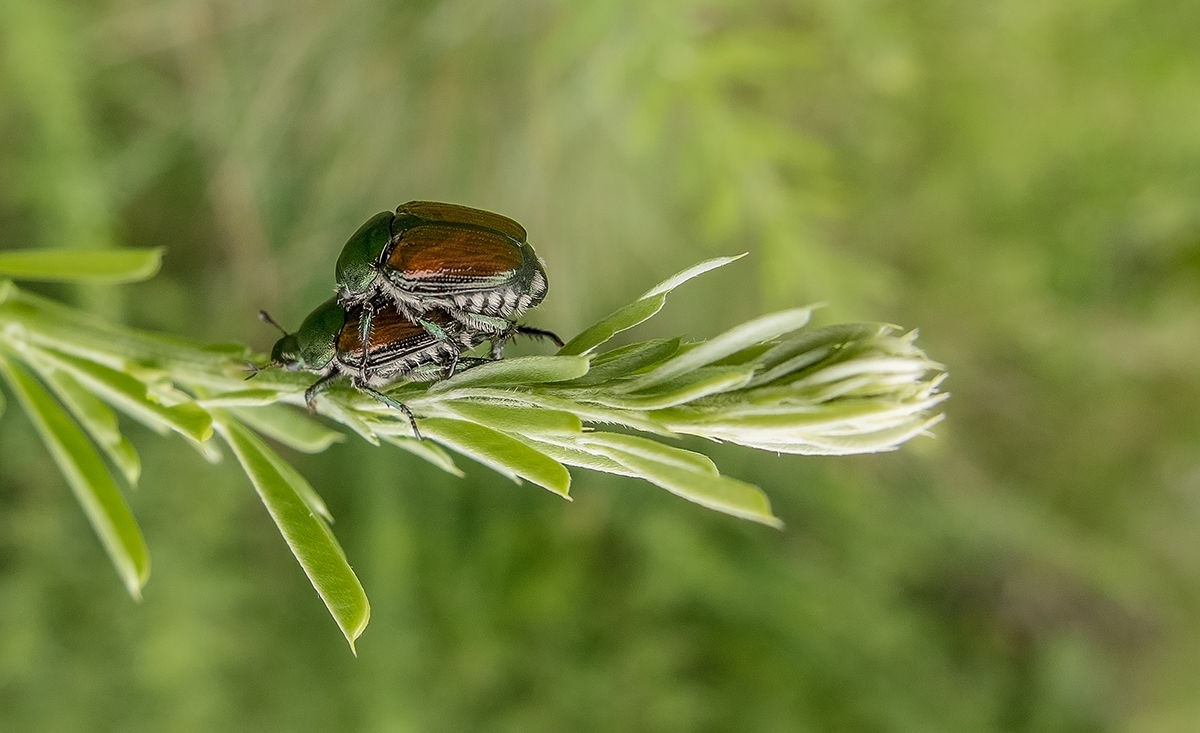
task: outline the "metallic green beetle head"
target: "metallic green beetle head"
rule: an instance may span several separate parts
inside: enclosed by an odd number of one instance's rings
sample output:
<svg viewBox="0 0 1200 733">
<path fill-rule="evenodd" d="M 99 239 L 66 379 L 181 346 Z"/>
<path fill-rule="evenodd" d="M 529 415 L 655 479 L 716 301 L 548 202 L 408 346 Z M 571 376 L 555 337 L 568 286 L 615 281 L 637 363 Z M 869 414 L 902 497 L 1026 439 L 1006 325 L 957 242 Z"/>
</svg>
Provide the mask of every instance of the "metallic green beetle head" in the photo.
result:
<svg viewBox="0 0 1200 733">
<path fill-rule="evenodd" d="M 289 371 L 300 371 L 325 372 L 330 367 L 336 354 L 337 340 L 345 322 L 345 310 L 332 297 L 312 312 L 294 334 L 286 334 L 276 342 L 272 350 L 272 363 Z"/>
<path fill-rule="evenodd" d="M 391 225 L 395 215 L 391 212 L 381 212 L 364 223 L 350 238 L 345 245 L 336 263 L 335 269 L 339 301 L 344 305 L 351 305 L 361 301 L 371 294 L 371 287 L 378 276 L 376 266 L 392 236 Z"/>
<path fill-rule="evenodd" d="M 299 342 L 295 334 L 286 334 L 276 342 L 271 353 L 271 364 L 281 367 L 289 371 L 298 371 L 305 368 L 300 358 Z"/>
</svg>

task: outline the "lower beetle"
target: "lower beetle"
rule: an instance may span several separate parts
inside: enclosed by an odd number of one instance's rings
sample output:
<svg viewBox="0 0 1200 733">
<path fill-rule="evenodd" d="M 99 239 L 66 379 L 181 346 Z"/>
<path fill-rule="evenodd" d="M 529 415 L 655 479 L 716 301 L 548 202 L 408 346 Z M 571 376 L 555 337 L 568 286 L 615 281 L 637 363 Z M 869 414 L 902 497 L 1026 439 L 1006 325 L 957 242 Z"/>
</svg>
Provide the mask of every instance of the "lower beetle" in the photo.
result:
<svg viewBox="0 0 1200 733">
<path fill-rule="evenodd" d="M 321 378 L 305 391 L 305 402 L 315 412 L 315 398 L 342 375 L 349 375 L 354 388 L 404 413 L 408 417 L 416 437 L 421 438 L 414 416 L 407 406 L 375 389 L 402 378 L 412 381 L 429 381 L 453 375 L 462 353 L 487 340 L 487 334 L 466 328 L 443 312 L 431 312 L 426 316 L 439 330 L 441 336 L 436 336 L 401 313 L 389 302 L 373 302 L 374 319 L 365 342 L 361 339 L 363 307 L 346 309 L 331 298 L 312 312 L 295 333 L 288 333 L 263 311 L 259 316 L 285 333 L 272 348 L 271 363 L 290 371 L 312 371 Z"/>
<path fill-rule="evenodd" d="M 364 340 L 373 320 L 372 308 L 379 293 L 387 293 L 404 315 L 440 339 L 439 325 L 424 314 L 441 309 L 469 329 L 486 333 L 493 341 L 492 356 L 497 359 L 504 342 L 516 332 L 549 337 L 561 346 L 561 339 L 549 332 L 518 326 L 510 322 L 544 299 L 548 285 L 542 263 L 526 240 L 526 231 L 519 223 L 498 214 L 447 203 L 412 201 L 398 207 L 395 213 L 383 212 L 374 216 L 358 229 L 345 245 L 336 263 L 338 302 L 345 307 L 363 305 L 362 333 Z"/>
</svg>

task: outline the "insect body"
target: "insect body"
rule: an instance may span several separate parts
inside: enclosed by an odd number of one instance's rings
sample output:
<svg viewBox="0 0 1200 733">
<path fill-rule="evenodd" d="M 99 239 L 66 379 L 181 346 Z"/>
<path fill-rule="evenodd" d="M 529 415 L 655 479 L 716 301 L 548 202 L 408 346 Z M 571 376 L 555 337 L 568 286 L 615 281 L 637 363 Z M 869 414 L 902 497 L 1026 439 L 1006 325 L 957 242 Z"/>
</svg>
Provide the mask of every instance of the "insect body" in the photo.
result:
<svg viewBox="0 0 1200 733">
<path fill-rule="evenodd" d="M 350 377 L 352 386 L 407 415 L 416 436 L 420 437 L 414 416 L 404 404 L 380 392 L 377 388 L 403 378 L 413 381 L 429 381 L 452 375 L 462 352 L 474 347 L 487 338 L 485 334 L 466 328 L 443 312 L 431 312 L 426 316 L 441 332 L 440 338 L 409 319 L 388 302 L 373 302 L 374 321 L 365 344 L 362 338 L 361 320 L 365 310 L 362 306 L 346 309 L 331 298 L 313 311 L 295 333 L 283 335 L 272 348 L 271 362 L 290 371 L 310 371 L 320 375 L 320 379 L 305 391 L 305 400 L 310 409 L 315 409 L 315 398 L 343 374 Z M 264 320 L 272 321 L 263 313 Z"/>
<path fill-rule="evenodd" d="M 371 218 L 349 239 L 337 261 L 338 302 L 345 307 L 363 305 L 365 315 L 361 323 L 364 339 L 373 322 L 372 310 L 379 294 L 387 294 L 403 315 L 441 339 L 441 325 L 427 314 L 441 310 L 470 330 L 481 332 L 493 341 L 492 357 L 498 358 L 504 342 L 516 332 L 559 339 L 548 332 L 517 325 L 511 321 L 544 299 L 549 285 L 541 262 L 526 240 L 527 234 L 521 224 L 497 214 L 452 204 L 414 201 L 399 206 L 394 214 L 386 211 Z"/>
</svg>

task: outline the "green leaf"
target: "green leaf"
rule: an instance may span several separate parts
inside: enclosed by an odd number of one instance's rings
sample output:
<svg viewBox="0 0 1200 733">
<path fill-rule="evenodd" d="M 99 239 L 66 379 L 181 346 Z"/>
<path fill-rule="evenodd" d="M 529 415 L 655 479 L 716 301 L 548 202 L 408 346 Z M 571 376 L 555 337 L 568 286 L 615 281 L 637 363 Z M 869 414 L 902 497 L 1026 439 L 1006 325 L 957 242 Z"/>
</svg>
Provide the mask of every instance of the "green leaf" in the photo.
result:
<svg viewBox="0 0 1200 733">
<path fill-rule="evenodd" d="M 579 378 L 587 373 L 589 362 L 587 358 L 571 356 L 527 356 L 491 362 L 459 373 L 450 379 L 439 382 L 428 389 L 429 393 L 442 393 L 461 388 L 508 384 L 556 383 Z"/>
<path fill-rule="evenodd" d="M 502 431 L 526 435 L 552 433 L 580 433 L 582 429 L 581 421 L 576 415 L 569 412 L 524 407 L 456 401 L 445 405 L 448 409 L 464 419 Z"/>
<path fill-rule="evenodd" d="M 246 389 L 223 393 L 197 401 L 204 408 L 217 407 L 228 408 L 233 407 L 262 407 L 277 404 L 283 394 L 279 390 L 269 389 Z"/>
<path fill-rule="evenodd" d="M 564 466 L 546 455 L 505 434 L 480 425 L 464 421 L 444 418 L 427 418 L 421 421 L 421 429 L 426 436 L 515 480 L 520 477 L 569 499 L 570 475 Z"/>
<path fill-rule="evenodd" d="M 595 432 L 584 435 L 577 442 L 605 456 L 604 450 L 611 449 L 634 453 L 661 461 L 666 461 L 686 470 L 715 476 L 719 474 L 718 468 L 713 461 L 703 454 L 672 447 L 643 437 L 604 432 Z"/>
<path fill-rule="evenodd" d="M 649 388 L 712 363 L 752 345 L 796 330 L 808 323 L 813 308 L 797 308 L 766 315 L 737 326 L 670 359 L 644 375 L 618 388 L 620 392 L 630 392 Z"/>
<path fill-rule="evenodd" d="M 657 295 L 652 297 L 640 299 L 619 309 L 595 324 L 587 328 L 568 342 L 557 354 L 562 355 L 581 355 L 587 353 L 610 339 L 618 333 L 634 327 L 656 315 L 666 303 L 666 295 Z"/>
<path fill-rule="evenodd" d="M 543 453 L 566 465 L 635 478 L 639 478 L 640 474 L 631 470 L 602 454 L 596 452 L 595 448 L 580 444 L 570 436 L 539 435 L 535 437 L 522 436 L 521 440 Z"/>
<path fill-rule="evenodd" d="M 383 440 L 412 454 L 453 475 L 461 478 L 465 475 L 457 466 L 450 455 L 432 441 L 420 440 L 404 435 L 398 435 L 382 434 Z"/>
<path fill-rule="evenodd" d="M 631 375 L 638 371 L 658 364 L 676 353 L 680 346 L 680 338 L 668 339 L 659 339 L 640 342 L 599 354 L 593 358 L 587 374 L 565 386 L 591 386 Z"/>
<path fill-rule="evenodd" d="M 668 293 L 687 281 L 707 272 L 726 265 L 745 257 L 749 253 L 743 253 L 738 255 L 714 258 L 700 262 L 672 276 L 649 290 L 642 298 L 648 298 Z"/>
<path fill-rule="evenodd" d="M 186 402 L 168 407 L 150 398 L 145 384 L 127 374 L 97 363 L 45 348 L 32 349 L 36 356 L 49 362 L 54 366 L 65 370 L 100 397 L 137 420 L 160 432 L 167 428 L 174 430 L 198 443 L 206 441 L 212 434 L 212 420 L 210 414 L 193 402 Z"/>
<path fill-rule="evenodd" d="M 946 398 L 943 392 L 909 402 L 899 402 L 889 399 L 845 399 L 822 405 L 804 407 L 773 404 L 745 407 L 732 411 L 701 409 L 690 407 L 674 408 L 655 413 L 655 417 L 676 431 L 777 452 L 805 454 L 847 454 L 890 450 L 921 432 L 938 420 L 941 416 L 927 417 L 927 412 Z"/>
<path fill-rule="evenodd" d="M 50 370 L 42 373 L 43 377 L 61 401 L 121 472 L 131 486 L 136 486 L 140 475 L 140 460 L 132 445 L 120 432 L 116 416 L 105 404 L 85 389 L 69 374 L 60 370 Z"/>
<path fill-rule="evenodd" d="M 345 441 L 344 435 L 321 424 L 294 408 L 281 404 L 274 404 L 255 408 L 233 408 L 229 410 L 240 420 L 260 433 L 280 442 L 295 450 L 306 453 L 320 453 L 334 443 Z"/>
<path fill-rule="evenodd" d="M 326 523 L 312 511 L 294 482 L 295 472 L 279 471 L 281 460 L 258 438 L 246 428 L 233 421 L 219 416 L 216 427 L 236 455 L 286 542 L 356 654 L 355 642 L 369 622 L 370 608 L 364 589 L 348 563 L 342 549 Z"/>
<path fill-rule="evenodd" d="M 892 331 L 894 327 L 876 323 L 855 323 L 831 326 L 800 334 L 782 341 L 763 354 L 758 361 L 762 368 L 747 386 L 753 388 L 765 385 L 827 361 L 831 363 L 853 359 L 865 346 L 882 335 Z"/>
<path fill-rule="evenodd" d="M 484 388 L 472 390 L 460 390 L 453 395 L 457 398 L 480 400 L 507 405 L 517 401 L 524 404 L 546 409 L 573 413 L 583 421 L 592 423 L 621 425 L 645 432 L 670 437 L 678 437 L 665 428 L 648 419 L 641 412 L 611 408 L 581 400 L 580 394 L 595 394 L 599 389 L 586 392 L 579 390 L 564 391 L 569 397 L 546 393 L 549 388 L 535 392 L 514 392 Z"/>
<path fill-rule="evenodd" d="M 716 258 L 704 261 L 684 270 L 669 278 L 653 288 L 636 301 L 619 309 L 583 331 L 566 344 L 558 353 L 562 355 L 580 355 L 588 352 L 612 338 L 615 334 L 638 325 L 658 313 L 665 303 L 666 295 L 683 283 L 701 274 L 725 265 L 743 257 L 744 253 L 738 256 Z"/>
<path fill-rule="evenodd" d="M 89 251 L 79 250 L 24 250 L 0 252 L 0 275 L 17 279 L 47 281 L 97 281 L 119 283 L 135 282 L 153 277 L 160 269 L 163 248 L 104 250 Z"/>
<path fill-rule="evenodd" d="M 605 405 L 636 410 L 657 410 L 693 401 L 706 396 L 740 388 L 748 382 L 754 373 L 754 367 L 729 368 L 725 367 L 701 367 L 657 386 L 654 390 L 630 395 L 612 395 L 601 392 L 587 399 Z"/>
<path fill-rule="evenodd" d="M 923 433 L 943 419 L 944 415 L 939 414 L 928 418 L 914 417 L 899 424 L 872 432 L 863 432 L 841 436 L 824 433 L 812 433 L 789 441 L 781 440 L 771 440 L 769 434 L 756 441 L 754 434 L 733 436 L 729 441 L 745 446 L 773 452 L 806 455 L 852 455 L 890 451 L 912 438 Z"/>
<path fill-rule="evenodd" d="M 866 323 L 844 324 L 825 327 L 800 334 L 782 341 L 763 355 L 759 362 L 765 367 L 772 368 L 794 357 L 825 347 L 839 347 L 852 341 L 863 340 L 879 332 L 882 324 Z"/>
<path fill-rule="evenodd" d="M 277 471 L 283 476 L 310 509 L 328 522 L 333 523 L 333 517 L 323 499 L 305 478 L 289 463 L 284 460 L 273 451 L 269 451 L 266 455 L 272 462 Z"/>
<path fill-rule="evenodd" d="M 32 422 L 84 511 L 131 596 L 140 601 L 142 587 L 148 579 L 150 564 L 148 551 L 137 523 L 102 460 L 78 426 L 23 367 L 0 355 L 0 370 Z"/>
<path fill-rule="evenodd" d="M 898 375 L 902 377 L 901 382 L 913 381 L 921 375 L 939 366 L 929 361 L 902 357 L 877 356 L 855 358 L 824 366 L 823 368 L 803 376 L 791 383 L 792 388 L 802 388 L 809 385 L 829 384 L 841 380 L 867 375 L 874 380 L 882 380 L 889 376 Z"/>
<path fill-rule="evenodd" d="M 344 407 L 340 404 L 326 398 L 321 404 L 321 408 L 326 415 L 349 428 L 369 443 L 376 446 L 380 445 L 379 437 L 368 422 L 359 413 Z"/>
<path fill-rule="evenodd" d="M 782 528 L 782 522 L 772 514 L 768 498 L 758 487 L 705 470 L 697 470 L 694 459 L 681 455 L 690 452 L 668 447 L 649 440 L 628 436 L 609 435 L 603 444 L 595 443 L 603 454 L 649 481 L 683 498 L 711 509 L 778 528 Z"/>
<path fill-rule="evenodd" d="M 750 388 L 754 388 L 770 384 L 821 362 L 834 353 L 834 346 L 820 346 L 813 349 L 795 355 L 767 369 L 760 371 L 746 386 Z"/>
</svg>

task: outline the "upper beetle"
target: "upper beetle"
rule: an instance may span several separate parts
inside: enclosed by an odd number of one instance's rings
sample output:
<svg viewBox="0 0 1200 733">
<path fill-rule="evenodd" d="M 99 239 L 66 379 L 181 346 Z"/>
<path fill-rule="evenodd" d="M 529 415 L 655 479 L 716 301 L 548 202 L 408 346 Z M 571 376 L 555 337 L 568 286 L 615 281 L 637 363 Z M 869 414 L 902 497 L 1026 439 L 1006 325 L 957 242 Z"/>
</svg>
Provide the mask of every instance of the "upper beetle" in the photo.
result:
<svg viewBox="0 0 1200 733">
<path fill-rule="evenodd" d="M 506 338 L 524 329 L 510 322 L 544 299 L 548 285 L 543 265 L 528 242 L 526 230 L 516 221 L 494 213 L 447 203 L 413 201 L 399 206 L 395 212 L 381 212 L 370 219 L 349 238 L 336 263 L 338 302 L 345 307 L 364 305 L 363 335 L 365 339 L 372 321 L 371 309 L 379 293 L 389 295 L 403 314 L 440 338 L 438 325 L 424 316 L 431 311 L 443 310 L 458 322 L 493 339 L 493 356 Z"/>
<path fill-rule="evenodd" d="M 271 355 L 271 364 L 292 371 L 311 371 L 321 378 L 305 391 L 305 400 L 310 409 L 315 409 L 315 398 L 342 375 L 349 375 L 353 387 L 392 407 L 401 410 L 409 417 L 415 436 L 420 437 L 414 417 L 407 406 L 376 389 L 402 378 L 412 381 L 430 381 L 452 375 L 463 352 L 481 343 L 487 336 L 464 327 L 444 313 L 432 313 L 427 316 L 441 331 L 442 337 L 435 336 L 402 314 L 390 303 L 373 302 L 374 324 L 365 344 L 360 337 L 360 324 L 364 310 L 361 306 L 346 309 L 331 298 L 312 312 L 296 332 L 289 334 L 262 311 L 259 316 L 284 331 L 284 336 L 275 343 Z"/>
</svg>

